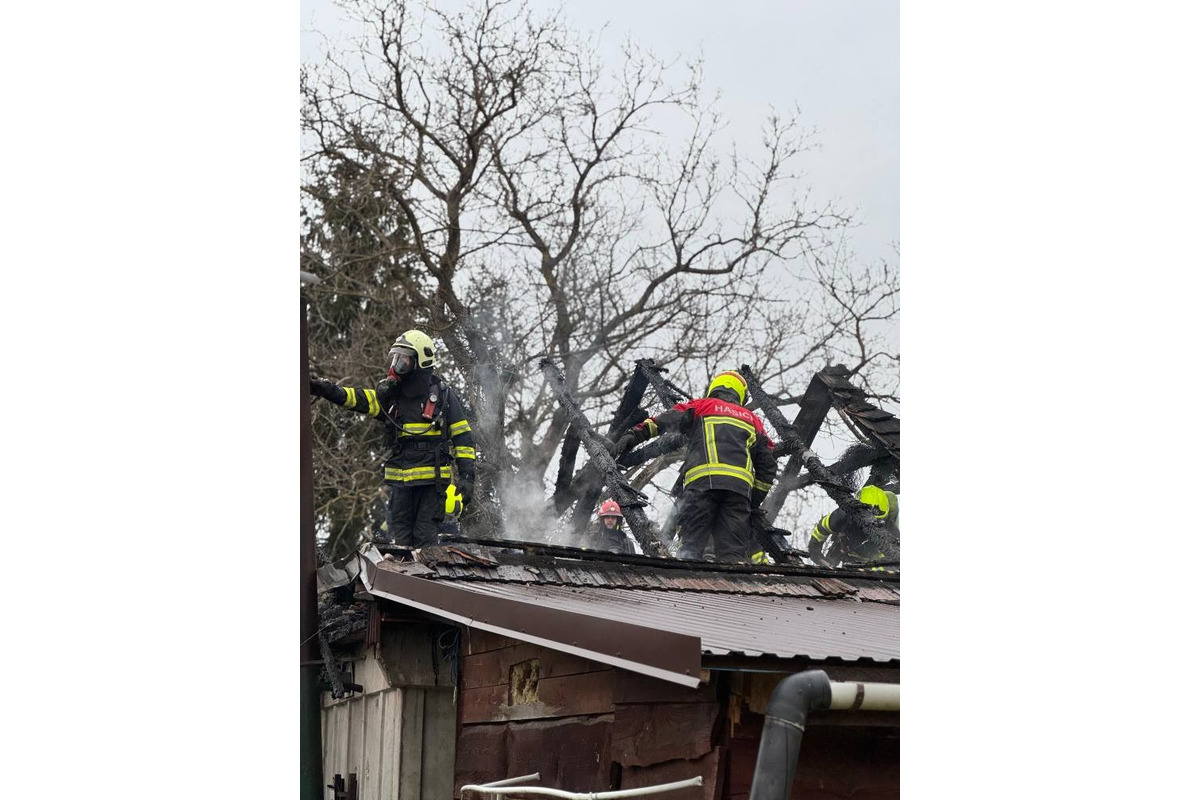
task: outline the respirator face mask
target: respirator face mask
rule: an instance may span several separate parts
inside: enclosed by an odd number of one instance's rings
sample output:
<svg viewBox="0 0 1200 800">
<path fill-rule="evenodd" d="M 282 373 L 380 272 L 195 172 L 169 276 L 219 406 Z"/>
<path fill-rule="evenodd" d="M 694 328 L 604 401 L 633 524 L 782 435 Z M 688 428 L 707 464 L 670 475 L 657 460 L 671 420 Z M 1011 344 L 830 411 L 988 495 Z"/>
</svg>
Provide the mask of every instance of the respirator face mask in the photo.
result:
<svg viewBox="0 0 1200 800">
<path fill-rule="evenodd" d="M 417 355 L 415 350 L 405 347 L 394 347 L 388 352 L 391 358 L 389 366 L 389 371 L 398 376 L 402 376 L 407 374 L 415 368 Z"/>
</svg>

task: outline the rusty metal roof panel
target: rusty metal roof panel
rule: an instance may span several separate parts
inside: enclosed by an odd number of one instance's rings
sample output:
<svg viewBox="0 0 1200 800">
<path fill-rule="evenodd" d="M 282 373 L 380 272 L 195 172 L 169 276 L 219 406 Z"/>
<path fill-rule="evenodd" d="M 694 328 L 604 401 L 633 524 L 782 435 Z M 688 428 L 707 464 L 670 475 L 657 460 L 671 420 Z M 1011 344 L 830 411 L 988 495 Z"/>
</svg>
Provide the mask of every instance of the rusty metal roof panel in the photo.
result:
<svg viewBox="0 0 1200 800">
<path fill-rule="evenodd" d="M 701 638 L 704 653 L 719 655 L 741 653 L 751 656 L 768 654 L 785 658 L 802 656 L 817 659 L 835 658 L 848 660 L 867 659 L 883 662 L 899 659 L 899 606 L 851 599 L 836 600 L 711 592 L 554 586 L 493 582 L 461 583 L 461 588 L 485 595 L 523 601 L 595 618 L 617 621 Z"/>
</svg>

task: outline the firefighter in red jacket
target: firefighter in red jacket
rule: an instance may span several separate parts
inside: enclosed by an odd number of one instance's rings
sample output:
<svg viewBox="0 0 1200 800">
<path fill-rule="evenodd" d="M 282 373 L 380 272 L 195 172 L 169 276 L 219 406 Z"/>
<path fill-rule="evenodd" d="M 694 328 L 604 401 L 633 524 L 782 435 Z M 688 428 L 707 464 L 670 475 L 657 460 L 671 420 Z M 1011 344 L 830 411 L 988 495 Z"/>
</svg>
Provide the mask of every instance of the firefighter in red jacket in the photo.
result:
<svg viewBox="0 0 1200 800">
<path fill-rule="evenodd" d="M 679 522 L 682 544 L 679 557 L 700 559 L 711 536 L 716 560 L 728 562 L 747 561 L 752 550 L 751 513 L 760 506 L 770 489 L 776 474 L 774 446 L 757 415 L 745 408 L 747 384 L 739 373 L 728 370 L 714 377 L 704 398 L 677 404 L 670 410 L 641 422 L 617 441 L 616 450 L 618 456 L 640 443 L 669 430 L 676 430 L 688 436 L 689 443 L 682 470 L 683 489 Z"/>
<path fill-rule="evenodd" d="M 459 491 L 465 504 L 470 502 L 474 487 L 476 451 L 469 421 L 456 393 L 433 372 L 435 357 L 433 340 L 420 330 L 409 330 L 396 339 L 390 350 L 388 377 L 374 389 L 341 387 L 325 379 L 310 378 L 310 392 L 340 406 L 384 421 L 392 449 L 384 465 L 384 482 L 390 487 L 387 511 L 387 534 L 397 545 L 419 547 L 437 543 L 438 524 L 445 519 L 446 491 L 452 479 L 451 461 L 457 466 Z"/>
</svg>

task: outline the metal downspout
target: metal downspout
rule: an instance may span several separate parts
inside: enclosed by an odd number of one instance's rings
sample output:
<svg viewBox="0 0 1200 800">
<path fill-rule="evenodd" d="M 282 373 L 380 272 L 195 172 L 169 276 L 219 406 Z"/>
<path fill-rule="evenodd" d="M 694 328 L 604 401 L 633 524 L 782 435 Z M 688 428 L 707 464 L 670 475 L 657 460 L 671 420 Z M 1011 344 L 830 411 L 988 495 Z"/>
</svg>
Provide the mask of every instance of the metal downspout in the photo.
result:
<svg viewBox="0 0 1200 800">
<path fill-rule="evenodd" d="M 776 686 L 768 702 L 761 741 L 749 800 L 787 800 L 790 796 L 808 712 L 812 710 L 899 710 L 900 686 L 895 684 L 871 683 L 831 683 L 826 673 L 819 669 L 789 675 Z"/>
<path fill-rule="evenodd" d="M 300 307 L 300 483 L 300 614 L 301 628 L 300 667 L 300 800 L 321 800 L 323 783 L 320 714 L 320 692 L 319 679 L 322 661 L 318 642 L 317 583 L 315 536 L 311 417 L 308 378 L 308 350 L 305 302 L 302 295 Z"/>
</svg>

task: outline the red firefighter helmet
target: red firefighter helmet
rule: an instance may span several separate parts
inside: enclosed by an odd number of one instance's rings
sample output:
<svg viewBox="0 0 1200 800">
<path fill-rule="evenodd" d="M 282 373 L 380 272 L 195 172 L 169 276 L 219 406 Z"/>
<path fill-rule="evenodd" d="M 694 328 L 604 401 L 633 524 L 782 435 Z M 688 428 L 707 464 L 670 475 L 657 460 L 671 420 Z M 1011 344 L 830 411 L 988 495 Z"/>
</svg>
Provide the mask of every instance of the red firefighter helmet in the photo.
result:
<svg viewBox="0 0 1200 800">
<path fill-rule="evenodd" d="M 603 502 L 599 509 L 598 518 L 602 518 L 611 516 L 623 518 L 623 514 L 619 505 L 615 500 L 610 499 Z"/>
</svg>

